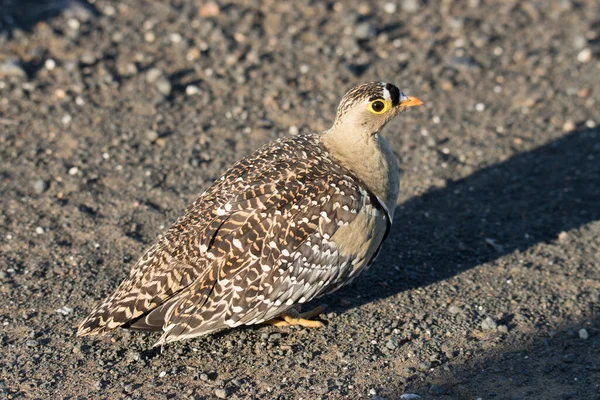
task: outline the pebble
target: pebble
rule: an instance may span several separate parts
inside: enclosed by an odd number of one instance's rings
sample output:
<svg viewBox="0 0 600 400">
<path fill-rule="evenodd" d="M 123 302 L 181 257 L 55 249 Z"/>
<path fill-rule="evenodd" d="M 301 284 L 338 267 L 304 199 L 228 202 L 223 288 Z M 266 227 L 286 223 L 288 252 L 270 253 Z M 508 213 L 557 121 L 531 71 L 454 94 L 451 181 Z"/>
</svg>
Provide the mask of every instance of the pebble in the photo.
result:
<svg viewBox="0 0 600 400">
<path fill-rule="evenodd" d="M 458 307 L 453 305 L 448 308 L 448 311 L 449 313 L 454 315 L 460 313 L 461 311 L 462 310 Z"/>
<path fill-rule="evenodd" d="M 218 388 L 220 389 L 216 389 L 215 392 L 216 397 L 220 398 L 221 399 L 226 399 L 228 396 L 228 394 L 226 390 L 222 388 Z"/>
<path fill-rule="evenodd" d="M 400 397 L 401 400 L 414 400 L 421 399 L 421 396 L 417 395 L 418 394 L 407 393 L 406 394 L 402 394 Z"/>
<path fill-rule="evenodd" d="M 43 228 L 38 226 L 38 227 L 35 228 L 35 230 L 36 234 L 40 235 L 44 233 L 44 229 Z"/>
<path fill-rule="evenodd" d="M 29 347 L 35 347 L 39 344 L 37 340 L 32 339 L 28 339 L 26 342 L 26 345 Z"/>
<path fill-rule="evenodd" d="M 159 373 L 159 377 L 162 378 L 166 376 L 167 374 L 167 372 L 166 371 L 162 371 Z"/>
<path fill-rule="evenodd" d="M 497 324 L 492 318 L 488 316 L 481 322 L 481 328 L 485 331 L 490 330 L 494 330 L 497 328 Z"/>
<path fill-rule="evenodd" d="M 170 95 L 172 88 L 172 86 L 169 80 L 165 78 L 162 78 L 157 81 L 156 85 L 160 93 L 166 96 Z"/>
<path fill-rule="evenodd" d="M 51 71 L 54 70 L 56 66 L 56 62 L 51 58 L 50 58 L 45 61 L 44 66 L 47 70 Z"/>
<path fill-rule="evenodd" d="M 195 95 L 200 93 L 200 89 L 198 86 L 194 85 L 188 85 L 186 88 L 186 95 L 191 96 Z"/>
<path fill-rule="evenodd" d="M 595 121 L 591 120 L 586 120 L 585 125 L 586 127 L 590 129 L 594 129 L 596 126 L 596 125 Z"/>
<path fill-rule="evenodd" d="M 10 59 L 1 63 L 0 64 L 0 77 L 5 76 L 22 77 L 22 78 L 26 77 L 26 73 L 18 60 Z"/>
<path fill-rule="evenodd" d="M 69 125 L 71 123 L 72 119 L 71 115 L 67 114 L 65 114 L 61 119 L 62 124 L 65 125 Z"/>
<path fill-rule="evenodd" d="M 586 329 L 584 328 L 579 330 L 578 334 L 581 339 L 585 340 L 589 338 L 589 335 Z"/>
<path fill-rule="evenodd" d="M 484 111 L 486 107 L 484 103 L 477 103 L 475 106 L 475 110 L 479 112 L 480 112 Z"/>
<path fill-rule="evenodd" d="M 572 120 L 569 120 L 565 121 L 562 127 L 563 132 L 570 132 L 574 130 L 575 130 L 576 127 L 574 122 Z"/>
<path fill-rule="evenodd" d="M 396 3 L 391 2 L 387 2 L 386 4 L 385 2 L 383 9 L 386 13 L 390 14 L 394 14 L 397 10 L 397 6 Z"/>
<path fill-rule="evenodd" d="M 290 135 L 298 135 L 299 133 L 299 128 L 297 126 L 293 125 L 289 127 L 289 131 L 288 131 Z"/>
<path fill-rule="evenodd" d="M 146 133 L 146 137 L 149 141 L 154 142 L 159 136 L 157 132 L 153 130 L 148 130 Z"/>
<path fill-rule="evenodd" d="M 377 394 L 376 390 L 374 388 L 370 388 L 372 389 L 369 389 L 369 395 L 372 396 L 376 396 Z"/>
<path fill-rule="evenodd" d="M 163 74 L 163 73 L 160 69 L 156 68 L 151 68 L 146 74 L 146 82 L 151 83 L 155 83 Z"/>
<path fill-rule="evenodd" d="M 58 313 L 66 316 L 72 313 L 73 311 L 73 309 L 67 306 L 64 306 L 60 308 L 56 310 L 54 310 Z"/>
<path fill-rule="evenodd" d="M 401 2 L 401 6 L 404 11 L 411 13 L 418 11 L 419 7 L 419 1 L 417 0 L 405 0 Z"/>
<path fill-rule="evenodd" d="M 366 40 L 371 38 L 375 36 L 376 34 L 375 28 L 370 24 L 366 22 L 358 24 L 355 30 L 355 37 L 360 40 Z"/>
<path fill-rule="evenodd" d="M 68 174 L 72 176 L 76 175 L 80 172 L 79 171 L 78 167 L 72 167 L 68 170 Z"/>
<path fill-rule="evenodd" d="M 579 52 L 577 56 L 577 60 L 582 63 L 586 63 L 590 61 L 591 59 L 592 53 L 590 48 L 585 48 Z"/>
<path fill-rule="evenodd" d="M 41 179 L 40 180 L 36 180 L 33 184 L 33 188 L 35 193 L 38 194 L 40 194 L 47 190 L 48 186 L 47 182 Z"/>
<path fill-rule="evenodd" d="M 397 348 L 398 344 L 397 340 L 393 338 L 391 339 L 389 339 L 386 343 L 386 348 L 388 348 L 390 350 L 394 350 Z"/>
<path fill-rule="evenodd" d="M 220 9 L 219 5 L 215 2 L 207 2 L 207 3 L 201 6 L 200 7 L 198 11 L 199 16 L 204 17 L 215 17 L 219 15 L 220 13 Z"/>
<path fill-rule="evenodd" d="M 508 334 L 508 328 L 507 326 L 502 324 L 503 325 L 498 325 L 497 329 L 499 333 L 500 332 L 506 334 Z"/>
</svg>

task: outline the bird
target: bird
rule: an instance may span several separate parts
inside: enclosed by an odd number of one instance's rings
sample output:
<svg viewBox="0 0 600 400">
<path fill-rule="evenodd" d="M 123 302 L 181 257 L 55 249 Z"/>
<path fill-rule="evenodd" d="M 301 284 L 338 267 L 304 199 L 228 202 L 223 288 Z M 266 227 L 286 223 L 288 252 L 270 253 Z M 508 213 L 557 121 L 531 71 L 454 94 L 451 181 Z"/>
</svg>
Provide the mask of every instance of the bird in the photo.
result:
<svg viewBox="0 0 600 400">
<path fill-rule="evenodd" d="M 156 346 L 246 325 L 269 323 L 277 326 L 298 325 L 305 327 L 321 327 L 323 323 L 313 319 L 322 309 L 299 313 L 302 304 L 331 293 L 348 284 L 372 264 L 390 230 L 399 193 L 400 176 L 396 157 L 381 132 L 388 122 L 406 109 L 423 104 L 418 98 L 406 95 L 394 84 L 382 82 L 368 82 L 353 87 L 341 98 L 332 127 L 322 132 L 293 135 L 272 141 L 233 165 L 190 205 L 183 214 L 134 264 L 129 275 L 108 298 L 98 304 L 79 326 L 77 336 L 102 334 L 120 327 L 145 331 L 163 331 Z"/>
</svg>

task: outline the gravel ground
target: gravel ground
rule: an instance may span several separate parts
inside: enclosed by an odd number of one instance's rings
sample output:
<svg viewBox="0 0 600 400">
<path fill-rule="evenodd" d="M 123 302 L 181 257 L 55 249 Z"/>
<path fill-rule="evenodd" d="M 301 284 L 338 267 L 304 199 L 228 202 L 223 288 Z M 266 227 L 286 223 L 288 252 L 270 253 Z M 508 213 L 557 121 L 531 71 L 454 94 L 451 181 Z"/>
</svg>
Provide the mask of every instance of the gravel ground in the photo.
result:
<svg viewBox="0 0 600 400">
<path fill-rule="evenodd" d="M 600 5 L 596 0 L 519 2 L 498 0 L 370 2 L 280 1 L 151 1 L 0 0 L 0 294 L 0 398 L 369 399 L 399 399 L 411 392 L 426 399 L 600 399 L 600 128 Z M 392 232 L 377 263 L 354 284 L 314 304 L 327 303 L 326 329 L 258 327 L 237 329 L 152 350 L 158 335 L 120 330 L 104 338 L 76 338 L 76 324 L 125 277 L 136 258 L 230 164 L 273 138 L 328 128 L 341 95 L 354 84 L 371 80 L 389 80 L 426 104 L 399 117 L 385 130 L 403 171 L 402 191 Z"/>
</svg>

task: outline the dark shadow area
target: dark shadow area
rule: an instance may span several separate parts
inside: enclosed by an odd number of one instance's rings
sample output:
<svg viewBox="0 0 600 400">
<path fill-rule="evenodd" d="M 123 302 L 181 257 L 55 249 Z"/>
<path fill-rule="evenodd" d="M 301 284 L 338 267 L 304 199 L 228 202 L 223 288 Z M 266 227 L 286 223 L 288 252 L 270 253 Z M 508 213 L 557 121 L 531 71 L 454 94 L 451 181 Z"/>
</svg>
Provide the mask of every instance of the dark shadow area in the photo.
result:
<svg viewBox="0 0 600 400">
<path fill-rule="evenodd" d="M 518 250 L 524 250 L 538 243 L 555 240 L 561 232 L 576 228 L 600 218 L 600 128 L 588 129 L 583 128 L 536 149 L 513 157 L 504 162 L 483 169 L 466 178 L 449 183 L 445 188 L 433 189 L 422 195 L 408 200 L 396 209 L 393 228 L 379 258 L 370 270 L 354 284 L 332 296 L 335 304 L 335 297 L 348 299 L 348 293 L 353 293 L 350 305 L 339 308 L 346 309 L 391 296 L 402 291 L 444 280 L 464 271 Z"/>
<path fill-rule="evenodd" d="M 64 12 L 81 20 L 87 20 L 96 15 L 96 10 L 92 5 L 82 0 L 0 0 L 0 34 L 5 32 L 10 35 L 15 29 L 19 29 L 27 31 L 31 30 L 37 23 L 51 19 Z"/>
<path fill-rule="evenodd" d="M 528 344 L 507 344 L 495 349 L 483 359 L 475 359 L 448 372 L 437 373 L 427 379 L 425 383 L 411 385 L 409 391 L 421 395 L 423 400 L 440 398 L 449 399 L 474 399 L 478 397 L 500 400 L 533 399 L 598 399 L 600 395 L 600 338 L 597 334 L 600 320 L 596 319 L 585 325 L 590 336 L 586 339 L 582 339 L 578 332 L 584 325 L 566 326 L 555 332 L 553 336 L 543 335 L 537 336 Z"/>
</svg>

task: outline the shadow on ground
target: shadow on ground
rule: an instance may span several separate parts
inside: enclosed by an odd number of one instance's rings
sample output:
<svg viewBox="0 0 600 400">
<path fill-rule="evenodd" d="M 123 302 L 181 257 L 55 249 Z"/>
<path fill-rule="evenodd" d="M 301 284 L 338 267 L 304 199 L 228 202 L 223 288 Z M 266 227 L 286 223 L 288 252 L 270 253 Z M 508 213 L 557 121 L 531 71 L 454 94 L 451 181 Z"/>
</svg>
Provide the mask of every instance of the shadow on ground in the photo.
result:
<svg viewBox="0 0 600 400">
<path fill-rule="evenodd" d="M 0 0 L 0 34 L 6 32 L 10 34 L 17 28 L 22 30 L 29 31 L 38 23 L 55 17 L 63 12 L 67 11 L 77 17 L 85 17 L 80 19 L 86 19 L 96 14 L 95 8 L 91 4 L 81 0 Z"/>
<path fill-rule="evenodd" d="M 425 383 L 414 387 L 409 390 L 421 395 L 423 400 L 432 399 L 475 399 L 485 393 L 485 397 L 499 400 L 536 399 L 597 399 L 600 394 L 600 337 L 597 333 L 600 326 L 600 319 L 595 319 L 589 324 L 563 327 L 551 336 L 545 335 L 535 337 L 529 344 L 507 345 L 492 351 L 482 360 L 473 360 L 463 367 L 453 368 L 451 372 L 442 374 Z M 582 327 L 586 328 L 587 338 L 581 338 L 579 332 Z"/>
<path fill-rule="evenodd" d="M 538 243 L 555 240 L 559 234 L 600 219 L 600 129 L 583 128 L 548 144 L 479 171 L 464 179 L 448 183 L 446 187 L 433 190 L 405 202 L 396 209 L 395 225 L 381 255 L 366 277 L 333 296 L 348 298 L 349 291 L 357 294 L 349 306 L 340 307 L 346 309 L 388 297 L 405 290 L 425 286 L 451 277 L 464 271 L 518 250 L 524 250 Z M 400 266 L 400 271 L 395 270 L 392 266 Z"/>
</svg>

